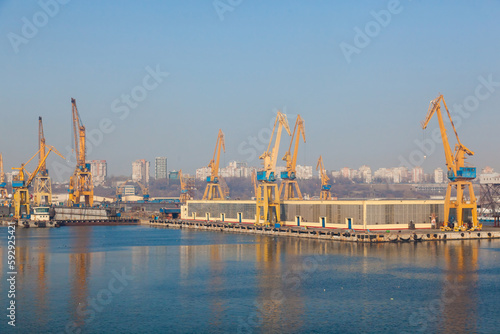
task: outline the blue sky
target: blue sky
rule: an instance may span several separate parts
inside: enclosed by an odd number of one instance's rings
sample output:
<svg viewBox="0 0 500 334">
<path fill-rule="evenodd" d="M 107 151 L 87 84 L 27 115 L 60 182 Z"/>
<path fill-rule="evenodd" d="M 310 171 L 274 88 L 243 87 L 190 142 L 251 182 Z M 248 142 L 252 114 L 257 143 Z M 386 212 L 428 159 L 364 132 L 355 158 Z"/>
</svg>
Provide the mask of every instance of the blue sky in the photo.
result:
<svg viewBox="0 0 500 334">
<path fill-rule="evenodd" d="M 306 124 L 306 144 L 301 144 L 298 163 L 313 165 L 321 153 L 327 169 L 354 168 L 367 164 L 374 168 L 400 166 L 403 160 L 423 167 L 428 172 L 439 166 L 445 168 L 442 143 L 428 143 L 437 120 L 423 133 L 419 124 L 425 117 L 430 100 L 442 92 L 449 106 L 470 103 L 458 130 L 463 143 L 477 154 L 468 160 L 479 168 L 489 165 L 500 171 L 499 138 L 500 72 L 499 59 L 500 47 L 499 2 L 443 1 L 271 1 L 246 0 L 196 1 L 63 1 L 54 7 L 55 0 L 34 1 L 0 1 L 0 60 L 3 66 L 0 93 L 2 113 L 0 150 L 7 170 L 25 161 L 37 151 L 37 116 L 43 116 L 47 142 L 69 156 L 72 135 L 70 98 L 74 97 L 88 132 L 94 129 L 95 143 L 88 153 L 88 159 L 106 159 L 110 174 L 127 175 L 131 173 L 131 161 L 144 158 L 154 162 L 154 156 L 168 156 L 169 170 L 181 168 L 190 172 L 207 164 L 211 158 L 219 127 L 226 134 L 226 151 L 222 163 L 237 160 L 256 166 L 269 131 L 269 125 L 278 109 L 286 111 L 292 128 L 295 115 L 301 114 Z M 124 118 L 122 97 L 133 93 L 139 100 Z M 358 52 L 345 57 L 341 45 L 354 46 Z M 158 82 L 145 76 L 158 69 L 163 75 Z M 280 157 L 284 154 L 290 137 L 283 136 Z M 41 4 L 49 5 L 52 16 L 44 14 Z M 36 33 L 25 28 L 26 22 L 35 26 Z M 357 30 L 367 35 L 361 44 Z M 49 166 L 60 158 L 53 155 Z M 107 131 L 98 130 L 103 121 Z M 144 79 L 150 89 L 144 90 Z M 376 15 L 386 20 L 377 22 Z"/>
</svg>

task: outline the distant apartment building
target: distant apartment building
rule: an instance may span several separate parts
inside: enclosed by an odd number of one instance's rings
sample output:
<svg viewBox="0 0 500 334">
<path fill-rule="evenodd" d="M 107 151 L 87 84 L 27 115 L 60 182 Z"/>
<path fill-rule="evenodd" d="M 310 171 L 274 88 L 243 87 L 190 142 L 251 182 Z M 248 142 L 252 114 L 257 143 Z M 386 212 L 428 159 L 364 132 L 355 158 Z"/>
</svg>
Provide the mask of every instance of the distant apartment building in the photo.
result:
<svg viewBox="0 0 500 334">
<path fill-rule="evenodd" d="M 359 175 L 362 179 L 364 183 L 371 183 L 372 181 L 372 171 L 370 167 L 366 165 L 364 165 L 360 167 L 358 171 Z"/>
<path fill-rule="evenodd" d="M 95 187 L 103 184 L 106 180 L 107 174 L 107 164 L 106 160 L 92 160 L 91 162 L 90 160 L 92 179 Z"/>
<path fill-rule="evenodd" d="M 412 183 L 422 183 L 424 180 L 424 172 L 422 167 L 416 166 L 418 167 L 414 167 L 412 171 Z"/>
<path fill-rule="evenodd" d="M 149 183 L 150 173 L 150 162 L 143 159 L 139 159 L 141 160 L 137 160 L 132 163 L 132 181 L 136 182 L 140 182 L 144 184 L 145 184 Z"/>
<path fill-rule="evenodd" d="M 386 168 L 378 168 L 373 174 L 374 178 L 384 180 L 387 182 L 393 182 L 393 180 L 394 178 L 392 169 Z"/>
<path fill-rule="evenodd" d="M 156 157 L 155 160 L 155 178 L 156 180 L 165 179 L 167 178 L 167 158 L 165 157 Z"/>
<path fill-rule="evenodd" d="M 257 170 L 257 167 L 248 167 L 247 163 L 243 162 L 232 161 L 227 166 L 223 168 L 219 168 L 219 176 L 223 178 L 248 178 L 252 175 L 252 171 Z M 312 179 L 313 175 L 313 166 L 306 166 L 296 165 L 296 177 L 300 179 Z M 204 167 L 196 169 L 196 179 L 205 181 L 207 177 L 211 175 L 211 168 L 207 167 Z M 281 172 L 286 171 L 286 166 L 276 166 L 276 178 L 281 178 Z"/>
<path fill-rule="evenodd" d="M 211 175 L 211 168 L 207 167 L 201 167 L 203 168 L 196 169 L 196 179 L 203 180 L 201 181 L 206 181 L 207 177 Z"/>
<path fill-rule="evenodd" d="M 305 166 L 297 165 L 296 168 L 296 177 L 299 179 L 312 179 L 313 175 L 313 166 Z"/>
<path fill-rule="evenodd" d="M 443 183 L 444 181 L 444 173 L 442 168 L 436 168 L 434 171 L 434 182 L 437 183 Z"/>
</svg>

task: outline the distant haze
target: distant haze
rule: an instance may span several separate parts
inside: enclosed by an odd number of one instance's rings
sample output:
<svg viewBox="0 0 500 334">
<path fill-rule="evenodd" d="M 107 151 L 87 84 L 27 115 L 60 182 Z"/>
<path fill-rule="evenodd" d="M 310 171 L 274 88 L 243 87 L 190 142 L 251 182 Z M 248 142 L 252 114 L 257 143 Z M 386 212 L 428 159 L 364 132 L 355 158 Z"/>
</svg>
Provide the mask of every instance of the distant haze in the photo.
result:
<svg viewBox="0 0 500 334">
<path fill-rule="evenodd" d="M 233 160 L 246 161 L 253 166 L 259 166 L 258 157 L 266 147 L 277 109 L 287 112 L 292 131 L 296 115 L 300 114 L 305 121 L 307 143 L 300 143 L 298 164 L 314 166 L 320 154 L 328 170 L 369 165 L 373 168 L 420 164 L 428 173 L 437 167 L 445 168 L 442 144 L 431 139 L 433 131 L 439 124 L 433 118 L 427 131 L 423 132 L 419 123 L 425 118 L 430 100 L 442 92 L 451 110 L 462 142 L 476 154 L 468 160 L 480 169 L 488 165 L 500 171 L 500 157 L 498 153 L 500 114 L 500 47 L 499 2 L 444 1 L 440 2 L 396 1 L 202 1 L 70 1 L 64 5 L 54 1 L 13 1 L 0 1 L 0 39 L 2 71 L 0 98 L 2 113 L 0 150 L 3 154 L 6 172 L 26 161 L 37 151 L 38 115 L 43 117 L 47 143 L 54 146 L 66 157 L 70 156 L 72 143 L 71 98 L 75 98 L 90 141 L 87 160 L 108 160 L 108 174 L 130 175 L 132 160 L 149 159 L 154 173 L 154 157 L 167 156 L 169 168 L 193 173 L 195 169 L 207 165 L 212 157 L 219 127 L 226 135 L 226 149 L 221 166 Z M 51 170 L 59 169 L 58 177 L 66 180 L 67 172 L 61 171 L 62 159 L 53 154 L 48 164 Z M 288 147 L 290 138 L 285 134 L 281 140 L 280 160 Z M 454 146 L 454 133 L 447 122 L 449 139 Z M 27 170 L 33 170 L 37 162 L 31 162 Z"/>
</svg>

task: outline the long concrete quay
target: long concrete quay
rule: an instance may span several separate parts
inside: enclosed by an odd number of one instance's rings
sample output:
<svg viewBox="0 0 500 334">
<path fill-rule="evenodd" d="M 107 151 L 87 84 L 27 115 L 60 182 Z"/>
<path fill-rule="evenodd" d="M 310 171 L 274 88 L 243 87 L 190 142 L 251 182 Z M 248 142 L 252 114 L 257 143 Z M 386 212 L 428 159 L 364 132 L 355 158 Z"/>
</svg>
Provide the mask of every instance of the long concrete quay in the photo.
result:
<svg viewBox="0 0 500 334">
<path fill-rule="evenodd" d="M 500 229 L 492 227 L 483 228 L 481 231 L 443 231 L 435 229 L 376 231 L 337 229 L 310 228 L 292 227 L 288 226 L 276 228 L 277 227 L 270 227 L 256 226 L 252 224 L 215 222 L 203 221 L 171 220 L 149 220 L 149 226 L 179 229 L 183 228 L 207 231 L 237 233 L 305 238 L 338 241 L 349 242 L 372 243 L 397 242 L 449 241 L 454 240 L 467 240 L 500 239 Z"/>
</svg>

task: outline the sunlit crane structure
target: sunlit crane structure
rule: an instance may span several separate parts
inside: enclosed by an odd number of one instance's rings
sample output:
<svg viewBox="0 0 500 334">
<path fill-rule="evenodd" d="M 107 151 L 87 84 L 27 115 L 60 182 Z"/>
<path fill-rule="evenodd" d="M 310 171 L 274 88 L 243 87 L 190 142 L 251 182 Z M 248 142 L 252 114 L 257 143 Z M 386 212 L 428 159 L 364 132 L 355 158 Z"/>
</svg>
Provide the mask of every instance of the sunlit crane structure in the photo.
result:
<svg viewBox="0 0 500 334">
<path fill-rule="evenodd" d="M 86 162 L 86 130 L 80 118 L 76 104 L 76 100 L 73 98 L 71 99 L 72 107 L 73 131 L 74 133 L 74 145 L 76 154 L 77 164 L 74 172 L 70 179 L 68 206 L 80 206 L 81 196 L 84 196 L 84 206 L 93 206 L 93 184 L 90 164 Z"/>
<path fill-rule="evenodd" d="M 296 178 L 296 170 L 297 158 L 300 136 L 306 143 L 304 122 L 299 113 L 297 117 L 294 129 L 288 150 L 285 154 L 282 160 L 286 161 L 286 171 L 281 173 L 281 177 L 282 181 L 279 188 L 280 197 L 284 200 L 302 200 L 303 198 L 298 184 Z M 293 145 L 293 152 L 291 151 Z"/>
<path fill-rule="evenodd" d="M 281 221 L 280 212 L 280 198 L 277 184 L 275 183 L 276 165 L 281 137 L 283 127 L 290 136 L 291 134 L 288 122 L 286 115 L 278 111 L 277 115 L 267 149 L 259 158 L 263 160 L 263 169 L 257 172 L 257 178 L 259 185 L 257 190 L 256 209 L 256 224 L 260 225 L 261 224 L 268 225 L 273 222 L 278 223 Z M 271 150 L 271 147 L 276 132 L 276 135 L 274 145 Z"/>
<path fill-rule="evenodd" d="M 116 201 L 118 202 L 122 201 L 124 189 L 126 185 L 130 182 L 133 182 L 130 179 L 122 183 L 117 187 L 116 192 Z"/>
<path fill-rule="evenodd" d="M 214 152 L 213 157 L 208 166 L 211 170 L 211 175 L 207 177 L 207 183 L 203 198 L 203 200 L 221 200 L 225 198 L 224 193 L 221 188 L 219 177 L 219 167 L 221 148 L 225 153 L 225 145 L 224 134 L 220 128 L 219 130 L 217 140 Z"/>
<path fill-rule="evenodd" d="M 116 201 L 118 202 L 122 201 L 124 189 L 126 185 L 130 183 L 134 183 L 134 182 L 134 181 L 130 179 L 118 185 L 116 192 Z M 136 183 L 138 184 L 141 189 L 142 196 L 144 201 L 147 202 L 149 201 L 149 196 L 150 198 L 149 192 L 149 188 L 145 186 L 141 183 L 137 181 Z"/>
<path fill-rule="evenodd" d="M 447 174 L 449 181 L 445 198 L 444 223 L 456 221 L 457 225 L 455 230 L 463 230 L 467 229 L 465 224 L 467 217 L 466 210 L 470 210 L 472 218 L 472 229 L 481 229 L 482 225 L 478 223 L 477 214 L 477 204 L 471 181 L 476 178 L 476 167 L 466 167 L 465 164 L 466 155 L 471 157 L 474 153 L 461 143 L 445 101 L 442 94 L 437 97 L 431 101 L 429 107 L 426 119 L 422 123 L 422 128 L 425 129 L 433 115 L 436 114 L 438 119 L 445 155 L 447 170 Z M 441 111 L 441 102 L 443 103 L 452 127 L 456 137 L 457 142 L 454 154 L 449 143 L 443 118 Z M 451 198 L 453 188 L 456 190 L 456 199 Z M 467 188 L 469 197 L 467 200 L 465 192 Z"/>
<path fill-rule="evenodd" d="M 332 186 L 328 183 L 330 179 L 327 175 L 326 171 L 323 164 L 322 156 L 320 154 L 320 156 L 317 163 L 316 170 L 320 172 L 321 181 L 321 185 L 320 200 L 330 200 L 331 198 L 330 190 Z"/>
<path fill-rule="evenodd" d="M 48 149 L 36 168 L 31 174 L 27 171 L 25 167 L 39 152 L 38 152 L 25 163 L 22 164 L 20 168 L 13 167 L 12 170 L 18 170 L 18 174 L 13 177 L 12 185 L 13 189 L 14 215 L 14 220 L 19 220 L 24 215 L 30 215 L 30 195 L 28 189 L 34 179 L 45 164 L 47 158 L 52 151 L 58 154 L 61 158 L 65 159 L 53 146 L 45 145 Z"/>
<path fill-rule="evenodd" d="M 145 202 L 148 202 L 150 197 L 149 191 L 149 187 L 148 186 L 141 183 L 142 182 L 137 181 L 137 184 L 140 186 L 142 195 Z"/>
<path fill-rule="evenodd" d="M 180 197 L 179 199 L 181 203 L 186 203 L 187 201 L 187 200 L 191 199 L 189 195 L 188 190 L 187 183 L 182 173 L 182 170 L 179 170 L 178 175 L 180 182 L 181 190 Z"/>
<path fill-rule="evenodd" d="M 6 187 L 5 175 L 3 165 L 3 157 L 1 153 L 0 154 L 0 199 L 6 199 L 8 195 Z"/>
<path fill-rule="evenodd" d="M 52 196 L 51 179 L 45 162 L 41 163 L 46 153 L 46 144 L 43 127 L 42 117 L 39 117 L 39 129 L 38 133 L 39 137 L 39 164 L 41 164 L 40 170 L 34 181 L 34 193 L 33 197 L 35 206 L 39 206 L 43 204 L 48 205 L 52 205 Z"/>
</svg>

